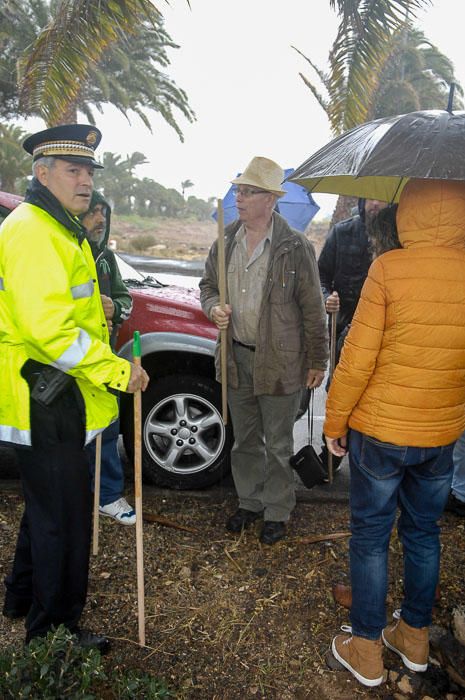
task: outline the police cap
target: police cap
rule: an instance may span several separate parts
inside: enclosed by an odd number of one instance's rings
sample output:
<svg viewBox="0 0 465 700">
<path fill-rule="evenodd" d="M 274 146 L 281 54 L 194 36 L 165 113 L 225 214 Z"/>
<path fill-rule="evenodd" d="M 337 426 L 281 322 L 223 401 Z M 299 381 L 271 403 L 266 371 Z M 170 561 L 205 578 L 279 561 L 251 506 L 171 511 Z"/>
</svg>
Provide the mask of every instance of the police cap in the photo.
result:
<svg viewBox="0 0 465 700">
<path fill-rule="evenodd" d="M 23 144 L 24 149 L 33 156 L 33 162 L 42 157 L 53 157 L 82 164 L 88 164 L 95 168 L 104 168 L 94 158 L 94 152 L 101 139 L 101 132 L 96 127 L 86 124 L 69 124 L 50 128 L 36 133 L 28 137 Z"/>
</svg>

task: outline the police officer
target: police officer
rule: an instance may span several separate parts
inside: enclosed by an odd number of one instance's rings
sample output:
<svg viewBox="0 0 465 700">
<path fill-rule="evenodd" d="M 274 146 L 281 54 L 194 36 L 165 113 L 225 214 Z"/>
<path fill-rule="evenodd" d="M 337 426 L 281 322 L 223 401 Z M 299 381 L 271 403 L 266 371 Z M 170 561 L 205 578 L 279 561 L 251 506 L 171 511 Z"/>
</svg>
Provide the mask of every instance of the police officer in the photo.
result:
<svg viewBox="0 0 465 700">
<path fill-rule="evenodd" d="M 45 636 L 52 627 L 63 623 L 76 637 L 77 643 L 106 651 L 109 645 L 107 638 L 79 628 L 79 620 L 86 601 L 91 523 L 91 496 L 89 467 L 84 446 L 118 417 L 115 392 L 145 390 L 149 379 L 144 370 L 114 355 L 108 343 L 108 329 L 101 303 L 93 257 L 78 216 L 89 208 L 95 168 L 100 167 L 94 158 L 94 150 L 102 137 L 99 130 L 90 125 L 74 124 L 47 129 L 28 137 L 22 146 L 33 156 L 33 178 L 23 203 L 8 216 L 0 231 L 0 442 L 16 444 L 25 503 L 12 570 L 5 580 L 6 592 L 3 614 L 11 618 L 26 615 L 26 643 L 36 636 Z"/>
</svg>

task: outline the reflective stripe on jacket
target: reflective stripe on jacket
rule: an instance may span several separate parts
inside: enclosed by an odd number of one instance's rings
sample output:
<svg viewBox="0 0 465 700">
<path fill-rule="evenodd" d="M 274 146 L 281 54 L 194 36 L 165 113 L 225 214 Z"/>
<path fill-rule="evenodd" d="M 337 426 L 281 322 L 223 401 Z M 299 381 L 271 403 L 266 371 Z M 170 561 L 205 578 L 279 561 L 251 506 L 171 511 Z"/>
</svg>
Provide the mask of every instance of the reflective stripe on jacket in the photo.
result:
<svg viewBox="0 0 465 700">
<path fill-rule="evenodd" d="M 87 240 L 80 245 L 74 235 L 43 209 L 28 203 L 23 203 L 7 217 L 0 230 L 0 440 L 25 445 L 31 445 L 29 411 L 29 386 L 19 372 L 28 358 L 47 365 L 51 365 L 75 377 L 84 400 L 86 416 L 86 442 L 91 440 L 117 417 L 118 411 L 116 397 L 106 389 L 126 390 L 130 375 L 130 364 L 113 354 L 108 344 L 108 331 L 101 304 L 94 261 Z"/>
</svg>

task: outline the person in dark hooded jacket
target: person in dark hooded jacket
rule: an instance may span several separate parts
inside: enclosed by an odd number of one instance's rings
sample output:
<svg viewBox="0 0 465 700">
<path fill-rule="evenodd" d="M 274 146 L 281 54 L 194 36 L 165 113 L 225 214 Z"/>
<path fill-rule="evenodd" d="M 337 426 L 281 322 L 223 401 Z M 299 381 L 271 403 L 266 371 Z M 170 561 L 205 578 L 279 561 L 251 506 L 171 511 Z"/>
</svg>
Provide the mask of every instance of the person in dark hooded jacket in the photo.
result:
<svg viewBox="0 0 465 700">
<path fill-rule="evenodd" d="M 102 304 L 110 333 L 110 345 L 114 350 L 119 327 L 123 321 L 129 318 L 132 310 L 132 298 L 121 276 L 114 253 L 108 246 L 110 228 L 111 208 L 101 195 L 94 189 L 89 210 L 81 217 L 96 265 Z M 119 433 L 119 421 L 117 420 L 102 433 L 101 470 L 100 499 L 100 513 L 113 518 L 122 524 L 131 525 L 135 523 L 135 512 L 122 495 L 124 484 L 124 472 L 117 448 Z M 88 446 L 92 465 L 95 465 L 95 441 Z"/>
<path fill-rule="evenodd" d="M 319 256 L 318 265 L 321 285 L 327 314 L 337 313 L 336 330 L 336 362 L 337 364 L 344 340 L 349 329 L 372 258 L 371 246 L 366 231 L 367 221 L 377 214 L 388 203 L 377 200 L 358 199 L 358 214 L 335 224 L 330 231 Z M 328 463 L 328 452 L 323 435 L 320 457 L 326 468 Z M 337 469 L 343 459 L 333 456 L 333 468 Z"/>
<path fill-rule="evenodd" d="M 336 333 L 337 339 L 351 321 L 355 311 L 363 284 L 366 278 L 372 259 L 369 241 L 366 230 L 366 219 L 372 217 L 388 204 L 377 200 L 368 200 L 360 199 L 358 206 L 359 214 L 339 222 L 332 227 L 321 251 L 318 261 L 321 285 L 326 307 L 327 313 L 338 312 Z"/>
</svg>

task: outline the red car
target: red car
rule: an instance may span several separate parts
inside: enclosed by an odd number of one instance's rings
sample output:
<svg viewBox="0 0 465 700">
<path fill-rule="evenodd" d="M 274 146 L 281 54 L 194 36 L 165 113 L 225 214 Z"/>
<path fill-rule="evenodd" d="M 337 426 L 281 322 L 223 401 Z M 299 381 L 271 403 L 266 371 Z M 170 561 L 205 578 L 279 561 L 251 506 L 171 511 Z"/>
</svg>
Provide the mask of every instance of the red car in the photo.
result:
<svg viewBox="0 0 465 700">
<path fill-rule="evenodd" d="M 116 352 L 121 356 L 131 360 L 133 332 L 138 329 L 141 336 L 142 362 L 152 381 L 142 397 L 143 425 L 143 472 L 146 481 L 162 486 L 180 489 L 200 488 L 213 484 L 229 471 L 229 458 L 232 441 L 232 431 L 229 425 L 224 426 L 221 416 L 221 389 L 214 377 L 214 349 L 217 331 L 201 310 L 198 290 L 163 284 L 138 272 L 117 255 L 123 278 L 133 296 L 133 312 L 131 318 L 121 326 Z M 133 452 L 133 425 L 132 396 L 121 394 L 121 430 L 126 451 L 131 457 Z M 21 197 L 0 192 L 0 223 L 6 215 L 22 201 Z"/>
</svg>

